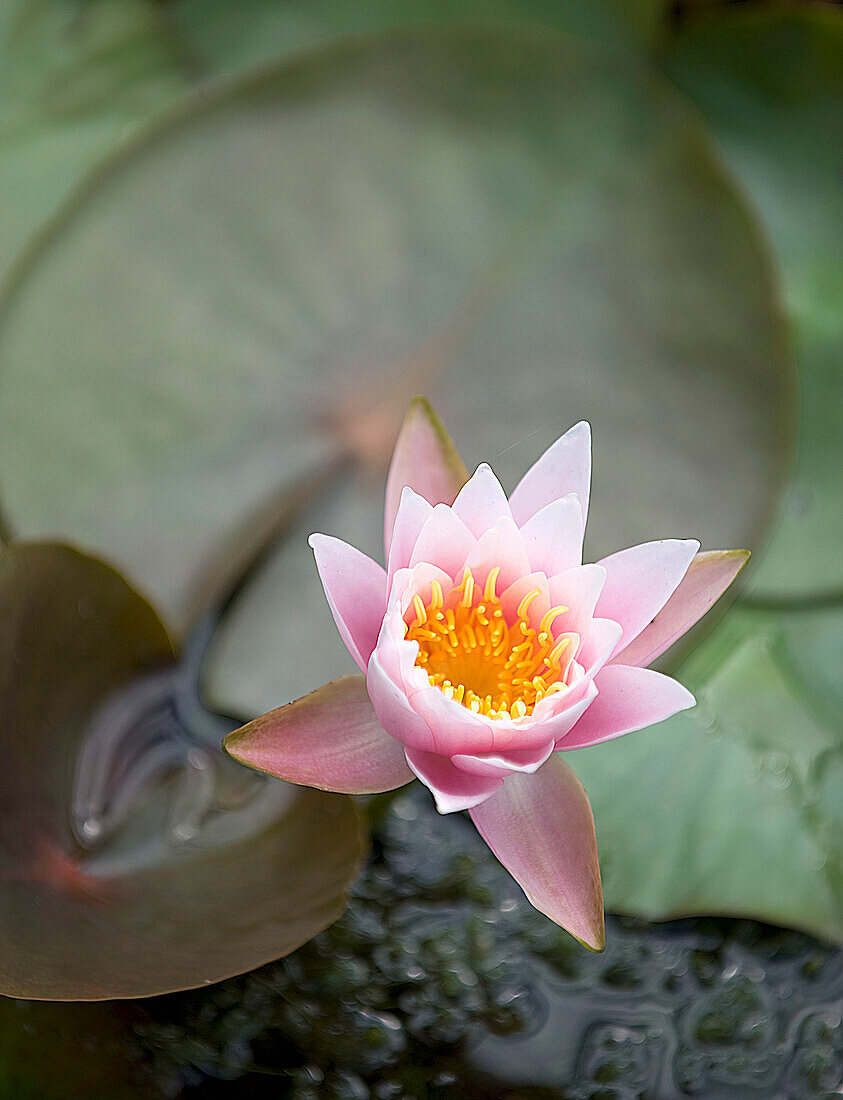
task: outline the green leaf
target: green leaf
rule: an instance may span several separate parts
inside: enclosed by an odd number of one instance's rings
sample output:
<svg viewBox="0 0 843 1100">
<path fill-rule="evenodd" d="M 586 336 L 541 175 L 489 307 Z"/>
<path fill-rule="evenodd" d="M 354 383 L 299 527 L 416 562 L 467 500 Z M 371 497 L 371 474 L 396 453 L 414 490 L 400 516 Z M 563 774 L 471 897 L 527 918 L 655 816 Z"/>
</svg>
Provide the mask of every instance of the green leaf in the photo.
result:
<svg viewBox="0 0 843 1100">
<path fill-rule="evenodd" d="M 711 912 L 747 916 L 804 929 L 832 940 L 843 939 L 843 819 L 839 794 L 843 771 L 843 707 L 838 660 L 843 644 L 843 609 L 838 602 L 808 610 L 734 610 L 679 674 L 698 695 L 698 707 L 657 727 L 575 755 L 574 763 L 594 804 L 608 907 L 651 917 Z M 720 140 L 730 164 L 757 204 L 782 262 L 784 288 L 798 349 L 802 394 L 801 433 L 795 478 L 775 535 L 754 578 L 753 595 L 770 600 L 820 602 L 840 591 L 843 514 L 838 472 L 843 464 L 839 427 L 843 333 L 837 302 L 843 282 L 843 211 L 838 184 L 843 133 L 843 25 L 836 14 L 815 8 L 724 9 L 693 22 L 665 59 L 670 76 L 699 104 Z"/>
<path fill-rule="evenodd" d="M 189 701 L 165 629 L 149 605 L 107 566 L 68 547 L 25 543 L 0 550 L 0 742 L 4 766 L 0 772 L 0 940 L 0 994 L 31 999 L 74 1000 L 138 997 L 209 983 L 252 968 L 294 950 L 340 915 L 363 854 L 361 829 L 352 800 L 256 777 L 221 754 L 218 729 L 205 741 L 178 721 Z"/>
<path fill-rule="evenodd" d="M 654 918 L 706 913 L 745 916 L 802 929 L 829 940 L 843 940 L 843 739 L 840 720 L 827 706 L 819 686 L 838 671 L 843 636 L 843 611 L 836 609 L 833 632 L 827 621 L 825 637 L 808 655 L 819 663 L 810 681 L 793 659 L 795 622 L 808 637 L 829 611 L 791 614 L 734 609 L 682 670 L 681 679 L 697 693 L 698 706 L 658 726 L 570 756 L 593 804 L 608 909 Z"/>
<path fill-rule="evenodd" d="M 843 188 L 843 22 L 839 12 L 816 4 L 724 8 L 692 25 L 664 58 L 669 74 L 698 104 L 722 145 L 727 160 L 759 209 L 782 266 L 784 294 L 793 325 L 801 382 L 801 429 L 795 474 L 776 534 L 752 580 L 753 595 L 768 600 L 818 599 L 843 593 L 843 495 L 840 491 L 840 472 L 843 467 L 843 437 L 839 422 L 843 398 L 843 310 Z"/>
<path fill-rule="evenodd" d="M 489 460 L 510 489 L 540 452 L 577 419 L 589 418 L 595 431 L 595 493 L 588 543 L 592 557 L 653 537 L 696 536 L 708 547 L 757 546 L 776 496 L 786 455 L 792 378 L 764 247 L 694 113 L 641 62 L 561 36 L 508 29 L 402 33 L 351 41 L 207 90 L 113 161 L 8 284 L 0 309 L 0 485 L 10 527 L 29 537 L 59 532 L 107 552 L 179 625 L 209 549 L 264 500 L 343 449 L 335 426 L 350 407 L 398 427 L 412 393 L 427 392 L 470 464 Z M 320 528 L 380 555 L 384 475 L 348 462 L 348 474 L 234 605 L 212 655 L 207 689 L 220 708 L 246 714 L 262 712 L 351 670 L 322 595 L 305 535 Z"/>
<path fill-rule="evenodd" d="M 154 5 L 141 0 L 5 0 L 0 7 L 0 192 L 4 196 L 0 223 L 0 269 L 4 268 L 28 236 L 88 170 L 133 128 L 175 97 L 185 86 L 161 29 Z"/>
<path fill-rule="evenodd" d="M 650 11 L 641 21 L 630 11 L 636 0 L 592 0 L 586 5 L 577 0 L 368 0 L 364 3 L 335 0 L 240 0 L 236 5 L 227 0 L 177 0 L 171 6 L 171 24 L 184 50 L 201 69 L 215 73 L 233 73 L 249 66 L 316 47 L 350 35 L 372 34 L 390 29 L 418 27 L 444 28 L 467 23 L 552 28 L 621 47 L 634 41 L 629 24 L 650 23 Z M 648 6 L 660 5 L 663 0 L 648 0 Z"/>
</svg>

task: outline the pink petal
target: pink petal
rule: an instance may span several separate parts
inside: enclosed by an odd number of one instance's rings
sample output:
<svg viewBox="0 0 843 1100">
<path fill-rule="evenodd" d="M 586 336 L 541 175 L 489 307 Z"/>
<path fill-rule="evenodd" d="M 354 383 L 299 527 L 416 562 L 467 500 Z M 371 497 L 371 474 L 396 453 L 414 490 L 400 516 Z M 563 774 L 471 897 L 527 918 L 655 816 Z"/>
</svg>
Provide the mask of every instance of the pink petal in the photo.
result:
<svg viewBox="0 0 843 1100">
<path fill-rule="evenodd" d="M 530 751 L 547 744 L 554 736 L 553 730 L 545 728 L 545 724 L 531 721 L 527 718 L 516 721 L 506 718 L 494 719 L 474 712 L 456 701 L 449 699 L 438 687 L 429 687 L 412 694 L 410 702 L 413 709 L 422 717 L 433 732 L 436 752 L 446 756 L 483 754 L 514 750 Z"/>
<path fill-rule="evenodd" d="M 401 616 L 409 608 L 414 594 L 420 594 L 426 603 L 432 597 L 432 582 L 439 581 L 444 593 L 448 591 L 453 582 L 452 577 L 437 566 L 423 561 L 411 568 L 398 569 L 391 579 L 391 586 L 387 602 L 387 608 L 399 607 Z"/>
<path fill-rule="evenodd" d="M 343 641 L 361 671 L 365 672 L 369 658 L 375 646 L 386 607 L 386 572 L 380 565 L 355 548 L 332 536 L 313 534 L 309 539 L 329 606 Z"/>
<path fill-rule="evenodd" d="M 513 518 L 506 495 L 497 478 L 488 464 L 482 463 L 460 491 L 453 504 L 453 510 L 478 539 L 499 520 L 504 517 Z"/>
<path fill-rule="evenodd" d="M 606 579 L 606 571 L 602 566 L 595 564 L 586 564 L 551 577 L 549 583 L 551 604 L 569 607 L 568 612 L 558 620 L 556 624 L 585 638 L 589 631 L 596 605 Z"/>
<path fill-rule="evenodd" d="M 574 772 L 557 756 L 553 756 L 535 775 L 513 775 L 506 780 L 501 790 L 470 812 L 478 831 L 499 860 L 523 889 L 532 905 L 592 950 L 602 950 L 605 943 L 602 891 L 594 822 L 588 799 Z"/>
<path fill-rule="evenodd" d="M 652 622 L 643 629 L 633 641 L 619 651 L 613 661 L 624 665 L 647 666 L 667 649 L 697 621 L 702 617 L 730 585 L 750 557 L 749 551 L 742 550 L 727 551 L 707 551 L 696 554 L 682 580 Z"/>
<path fill-rule="evenodd" d="M 469 754 L 492 751 L 495 747 L 493 728 L 497 721 L 473 712 L 461 704 L 447 697 L 438 687 L 431 686 L 422 689 L 412 695 L 411 706 L 433 733 L 433 751 L 449 757 L 457 753 Z"/>
<path fill-rule="evenodd" d="M 375 793 L 393 789 L 413 780 L 401 745 L 386 733 L 378 722 L 367 693 L 365 680 L 359 676 L 348 676 L 327 684 L 306 696 L 267 713 L 227 736 L 223 744 L 230 756 L 246 765 L 284 780 L 329 791 L 352 794 Z"/>
<path fill-rule="evenodd" d="M 468 477 L 465 467 L 446 429 L 426 399 L 417 396 L 411 403 L 397 440 L 387 478 L 384 527 L 386 557 L 388 561 L 393 528 L 403 488 L 409 486 L 431 504 L 451 503 Z"/>
<path fill-rule="evenodd" d="M 582 510 L 578 497 L 572 493 L 547 505 L 534 514 L 520 529 L 532 569 L 552 576 L 581 565 L 584 528 Z"/>
<path fill-rule="evenodd" d="M 499 593 L 531 571 L 528 558 L 520 532 L 514 521 L 507 517 L 502 517 L 494 526 L 478 539 L 465 560 L 465 564 L 472 569 L 477 586 L 482 586 L 492 568 L 499 567 L 500 571 L 497 587 Z"/>
<path fill-rule="evenodd" d="M 475 807 L 495 792 L 503 782 L 500 777 L 471 775 L 459 769 L 447 758 L 436 754 L 409 748 L 405 750 L 407 763 L 414 773 L 432 792 L 438 811 L 443 814 Z"/>
<path fill-rule="evenodd" d="M 557 747 L 566 750 L 597 744 L 662 721 L 676 713 L 695 705 L 694 696 L 675 680 L 652 670 L 612 664 L 602 669 L 595 679 L 599 694 L 573 729 Z"/>
<path fill-rule="evenodd" d="M 585 422 L 579 422 L 551 446 L 524 475 L 510 497 L 510 507 L 517 524 L 523 525 L 546 505 L 575 492 L 581 503 L 583 522 L 587 518 L 591 472 L 591 437 L 590 426 Z"/>
<path fill-rule="evenodd" d="M 469 755 L 454 755 L 451 759 L 455 766 L 464 771 L 474 775 L 503 777 L 514 772 L 534 773 L 547 760 L 554 748 L 554 743 L 552 739 L 546 743 L 533 749 L 505 750 L 501 752 Z"/>
<path fill-rule="evenodd" d="M 621 637 L 621 626 L 611 619 L 593 618 L 580 648 L 577 658 L 585 669 L 587 678 L 593 677 L 608 661 L 617 648 Z"/>
<path fill-rule="evenodd" d="M 540 623 L 542 617 L 550 608 L 549 586 L 547 576 L 541 572 L 533 572 L 521 577 L 502 592 L 499 592 L 500 604 L 506 618 L 511 621 L 517 617 L 517 612 L 521 602 L 525 596 L 538 589 L 541 594 L 529 605 L 528 618 L 534 624 Z"/>
<path fill-rule="evenodd" d="M 408 567 L 413 550 L 425 521 L 429 518 L 433 508 L 425 499 L 417 494 L 410 487 L 405 487 L 401 496 L 401 502 L 395 520 L 389 552 L 387 572 L 390 584 L 396 572 L 400 569 Z"/>
<path fill-rule="evenodd" d="M 389 675 L 381 659 L 380 650 L 376 649 L 370 658 L 367 676 L 367 687 L 373 708 L 381 725 L 391 736 L 405 745 L 431 751 L 435 749 L 433 733 L 424 720 L 410 705 L 406 690 Z"/>
<path fill-rule="evenodd" d="M 699 548 L 699 541 L 670 539 L 633 546 L 599 561 L 607 573 L 606 581 L 596 607 L 596 615 L 619 622 L 623 631 L 621 645 L 626 646 L 653 620 L 682 580 Z"/>
<path fill-rule="evenodd" d="M 556 749 L 560 746 L 560 742 L 566 737 L 598 695 L 598 688 L 592 679 L 586 678 L 583 685 L 577 689 L 578 700 L 554 716 L 546 720 L 544 725 L 548 734 L 553 737 Z"/>
<path fill-rule="evenodd" d="M 453 577 L 460 573 L 468 555 L 476 544 L 476 540 L 466 526 L 447 505 L 437 504 L 421 529 L 410 559 L 410 568 L 422 563 L 432 563 Z"/>
</svg>

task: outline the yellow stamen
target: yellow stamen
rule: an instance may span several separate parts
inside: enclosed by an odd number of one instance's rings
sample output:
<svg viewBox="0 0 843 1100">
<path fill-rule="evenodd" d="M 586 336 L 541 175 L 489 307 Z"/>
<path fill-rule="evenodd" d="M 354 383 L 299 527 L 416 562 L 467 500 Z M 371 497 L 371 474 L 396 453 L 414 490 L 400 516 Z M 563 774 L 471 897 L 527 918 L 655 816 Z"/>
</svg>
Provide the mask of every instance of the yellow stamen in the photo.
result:
<svg viewBox="0 0 843 1100">
<path fill-rule="evenodd" d="M 405 618 L 407 639 L 418 644 L 417 666 L 424 670 L 430 684 L 472 712 L 490 717 L 519 719 L 529 716 L 538 702 L 567 688 L 560 657 L 572 643 L 571 635 L 555 638 L 551 630 L 554 620 L 568 608 L 556 606 L 543 614 L 538 631 L 529 619 L 530 607 L 541 595 L 541 589 L 532 589 L 522 598 L 512 619 L 504 613 L 496 589 L 500 568 L 495 566 L 489 573 L 481 595 L 470 569 L 465 567 L 461 581 L 446 592 L 438 581 L 431 582 L 429 603 L 416 594 Z"/>
<path fill-rule="evenodd" d="M 553 621 L 561 614 L 569 610 L 567 607 L 560 605 L 550 609 L 543 617 L 540 623 L 539 629 L 540 633 L 549 633 Z"/>
<path fill-rule="evenodd" d="M 520 620 L 526 620 L 527 616 L 527 612 L 532 602 L 541 595 L 541 589 L 534 589 L 524 596 L 519 605 L 517 611 L 517 615 Z"/>
<path fill-rule="evenodd" d="M 499 567 L 494 567 L 488 575 L 484 590 L 484 598 L 487 603 L 493 602 L 497 604 L 497 597 L 495 588 L 500 569 Z"/>
<path fill-rule="evenodd" d="M 460 602 L 460 607 L 465 608 L 471 607 L 473 601 L 474 587 L 474 579 L 469 570 L 465 569 L 466 574 L 463 583 L 463 587 L 464 591 L 462 600 Z"/>
<path fill-rule="evenodd" d="M 416 594 L 413 597 L 413 604 L 416 615 L 416 625 L 422 625 L 426 622 L 427 614 L 427 610 L 420 596 Z"/>
<path fill-rule="evenodd" d="M 563 652 L 567 649 L 570 644 L 570 638 L 564 637 L 557 643 L 547 658 L 550 667 L 558 667 L 559 660 Z"/>
</svg>

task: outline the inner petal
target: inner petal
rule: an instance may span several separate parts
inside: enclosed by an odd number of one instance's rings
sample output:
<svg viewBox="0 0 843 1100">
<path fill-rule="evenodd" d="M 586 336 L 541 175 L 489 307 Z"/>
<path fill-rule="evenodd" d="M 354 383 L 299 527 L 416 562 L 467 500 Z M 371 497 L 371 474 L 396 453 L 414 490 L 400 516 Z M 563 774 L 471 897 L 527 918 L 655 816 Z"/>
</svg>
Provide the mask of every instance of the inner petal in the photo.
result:
<svg viewBox="0 0 843 1100">
<path fill-rule="evenodd" d="M 431 581 L 428 600 L 416 593 L 404 616 L 406 639 L 419 645 L 415 663 L 445 695 L 474 712 L 493 718 L 527 718 L 540 701 L 566 689 L 580 640 L 577 634 L 554 631 L 554 624 L 567 609 L 561 605 L 548 608 L 540 588 L 527 589 L 517 604 L 510 600 L 503 604 L 497 592 L 499 567 L 492 568 L 481 588 L 469 567 L 464 568 L 460 583 L 444 587 L 439 580 Z"/>
</svg>

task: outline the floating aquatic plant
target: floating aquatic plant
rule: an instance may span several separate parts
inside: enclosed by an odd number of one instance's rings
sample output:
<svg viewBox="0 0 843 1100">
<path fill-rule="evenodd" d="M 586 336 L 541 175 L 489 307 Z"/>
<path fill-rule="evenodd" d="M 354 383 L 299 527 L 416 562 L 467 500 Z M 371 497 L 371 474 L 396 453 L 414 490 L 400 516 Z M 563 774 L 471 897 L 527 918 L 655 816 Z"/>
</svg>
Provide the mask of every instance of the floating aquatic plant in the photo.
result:
<svg viewBox="0 0 843 1100">
<path fill-rule="evenodd" d="M 415 400 L 396 447 L 386 487 L 385 532 L 386 568 L 337 538 L 316 534 L 310 539 L 327 599 L 342 639 L 364 676 L 347 676 L 256 720 L 227 737 L 224 745 L 237 760 L 293 782 L 349 793 L 387 792 L 417 777 L 431 790 L 441 813 L 468 809 L 479 831 L 537 907 L 594 950 L 604 945 L 603 906 L 594 822 L 585 791 L 559 753 L 605 741 L 658 722 L 694 704 L 693 695 L 674 679 L 645 667 L 694 624 L 726 588 L 748 558 L 746 550 L 700 554 L 697 540 L 662 540 L 628 548 L 592 564 L 581 564 L 591 476 L 590 428 L 580 422 L 553 444 L 526 473 L 508 499 L 488 464 L 482 464 L 469 480 L 442 425 L 423 400 Z"/>
</svg>

